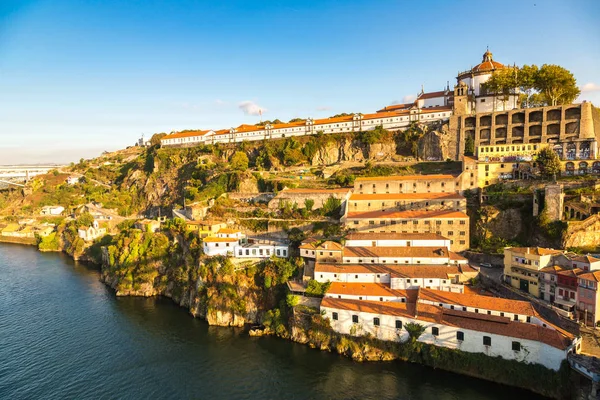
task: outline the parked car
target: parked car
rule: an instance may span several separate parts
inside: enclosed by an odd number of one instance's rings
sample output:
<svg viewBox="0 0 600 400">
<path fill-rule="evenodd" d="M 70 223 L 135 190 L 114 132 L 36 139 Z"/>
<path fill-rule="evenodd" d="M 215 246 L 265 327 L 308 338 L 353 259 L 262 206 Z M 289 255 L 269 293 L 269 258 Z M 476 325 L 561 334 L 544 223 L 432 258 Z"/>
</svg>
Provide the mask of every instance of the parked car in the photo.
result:
<svg viewBox="0 0 600 400">
<path fill-rule="evenodd" d="M 492 265 L 489 263 L 480 263 L 480 267 L 487 268 L 492 268 Z"/>
</svg>

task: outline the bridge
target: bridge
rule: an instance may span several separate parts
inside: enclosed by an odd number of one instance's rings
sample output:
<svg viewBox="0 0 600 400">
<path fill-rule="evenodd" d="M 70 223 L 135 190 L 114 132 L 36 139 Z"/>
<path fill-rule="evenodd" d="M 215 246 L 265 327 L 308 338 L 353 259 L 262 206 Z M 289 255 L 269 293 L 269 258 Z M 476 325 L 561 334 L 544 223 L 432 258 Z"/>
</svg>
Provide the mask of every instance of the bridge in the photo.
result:
<svg viewBox="0 0 600 400">
<path fill-rule="evenodd" d="M 63 166 L 57 165 L 4 165 L 0 167 L 0 183 L 3 186 L 8 186 L 12 185 L 21 187 L 34 176 L 45 174 L 52 170 L 61 168 Z"/>
</svg>

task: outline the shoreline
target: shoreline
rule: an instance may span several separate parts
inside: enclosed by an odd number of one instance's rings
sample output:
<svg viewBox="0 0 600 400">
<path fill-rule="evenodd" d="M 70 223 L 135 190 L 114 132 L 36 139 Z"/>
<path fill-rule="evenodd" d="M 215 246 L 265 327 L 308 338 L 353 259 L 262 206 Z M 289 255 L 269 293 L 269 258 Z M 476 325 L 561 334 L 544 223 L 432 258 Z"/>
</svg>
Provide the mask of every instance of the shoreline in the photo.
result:
<svg viewBox="0 0 600 400">
<path fill-rule="evenodd" d="M 291 317 L 295 321 L 289 325 L 292 331 L 298 330 L 300 334 L 292 334 L 288 337 L 282 337 L 272 332 L 268 332 L 262 335 L 253 336 L 248 332 L 258 324 L 246 323 L 241 327 L 248 338 L 267 336 L 307 346 L 313 349 L 339 355 L 351 359 L 356 362 L 401 362 L 419 365 L 481 380 L 494 382 L 509 387 L 519 388 L 545 397 L 557 399 L 563 398 L 562 391 L 563 387 L 558 387 L 550 393 L 542 391 L 530 386 L 510 384 L 511 379 L 507 377 L 494 376 L 486 377 L 481 368 L 473 370 L 473 365 L 468 359 L 472 358 L 489 361 L 490 371 L 496 363 L 513 363 L 513 361 L 492 358 L 482 354 L 460 352 L 418 342 L 417 351 L 407 353 L 403 349 L 408 343 L 388 342 L 360 337 L 353 337 L 339 334 L 332 330 L 328 333 L 332 338 L 328 343 L 312 340 L 305 335 L 311 330 Z M 155 297 L 168 298 L 176 305 L 185 309 L 191 317 L 203 319 L 210 326 L 216 326 L 231 327 L 215 324 L 211 324 L 205 316 L 194 314 L 190 307 L 181 304 L 171 295 L 164 293 L 160 294 L 146 295 L 125 294 L 117 295 L 117 290 L 101 277 L 100 281 L 112 290 L 115 296 L 140 297 Z M 432 353 L 445 353 L 450 362 L 457 365 L 445 366 L 428 355 Z M 67 255 L 74 261 L 102 269 L 102 265 L 89 260 L 78 260 L 63 250 L 57 251 Z M 35 246 L 31 241 L 6 241 L 0 240 L 0 244 Z M 536 364 L 524 364 L 518 363 L 518 367 L 533 371 L 541 367 Z M 345 348 L 341 348 L 338 343 L 345 340 L 351 344 Z M 551 371 L 558 380 L 563 368 L 559 371 Z"/>
</svg>

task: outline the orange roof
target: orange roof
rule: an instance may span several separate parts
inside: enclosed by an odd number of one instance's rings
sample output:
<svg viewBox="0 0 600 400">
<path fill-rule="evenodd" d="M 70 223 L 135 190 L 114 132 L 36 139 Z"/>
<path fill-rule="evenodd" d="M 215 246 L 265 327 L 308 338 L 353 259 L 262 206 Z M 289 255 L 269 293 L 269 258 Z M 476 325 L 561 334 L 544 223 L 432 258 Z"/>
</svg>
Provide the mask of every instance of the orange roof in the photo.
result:
<svg viewBox="0 0 600 400">
<path fill-rule="evenodd" d="M 553 266 L 548 266 L 541 269 L 539 270 L 542 272 L 548 273 L 552 273 L 556 274 L 557 272 L 565 270 L 566 268 L 562 266 L 558 265 L 551 265 Z"/>
<path fill-rule="evenodd" d="M 229 234 L 240 233 L 241 233 L 241 231 L 237 229 L 225 228 L 220 228 L 218 232 L 217 233 Z"/>
<path fill-rule="evenodd" d="M 343 255 L 345 257 L 397 257 L 438 258 L 449 258 L 449 250 L 445 247 L 345 247 Z"/>
<path fill-rule="evenodd" d="M 350 188 L 334 189 L 320 189 L 302 188 L 298 188 L 290 189 L 286 188 L 278 193 L 279 194 L 292 193 L 301 193 L 305 194 L 318 193 L 329 193 L 333 194 L 336 193 L 340 193 L 344 194 L 350 192 L 351 190 Z"/>
<path fill-rule="evenodd" d="M 410 108 L 414 106 L 414 102 L 412 103 L 396 104 L 384 107 L 384 108 L 377 111 L 377 113 L 394 111 L 399 110 L 405 110 Z"/>
<path fill-rule="evenodd" d="M 346 240 L 449 240 L 449 239 L 441 235 L 434 233 L 393 233 L 387 232 L 375 233 L 353 232 L 346 235 Z"/>
<path fill-rule="evenodd" d="M 230 238 L 212 237 L 207 237 L 202 240 L 205 242 L 236 242 L 239 240 L 235 238 Z"/>
<path fill-rule="evenodd" d="M 265 130 L 265 127 L 263 126 L 259 126 L 244 124 L 243 124 L 234 129 L 238 132 L 236 133 L 240 133 L 258 131 Z"/>
<path fill-rule="evenodd" d="M 600 280 L 600 271 L 596 270 L 598 271 L 593 271 L 584 273 L 580 275 L 579 276 L 580 279 L 585 279 L 587 280 L 599 282 Z"/>
<path fill-rule="evenodd" d="M 321 303 L 321 307 L 333 309 L 339 309 L 382 315 L 400 316 L 438 324 L 511 337 L 538 341 L 559 349 L 565 349 L 572 344 L 574 337 L 566 332 L 543 327 L 538 325 L 512 321 L 507 318 L 492 317 L 487 315 L 443 309 L 444 308 L 423 304 L 418 304 L 418 317 L 415 317 L 415 309 L 414 304 L 397 302 L 384 302 L 341 299 L 326 296 Z"/>
<path fill-rule="evenodd" d="M 378 211 L 356 212 L 347 212 L 347 219 L 366 219 L 370 218 L 377 219 L 389 218 L 398 219 L 467 219 L 469 218 L 465 213 L 457 211 L 445 210 L 425 211 L 421 210 L 413 210 L 409 211 Z"/>
<path fill-rule="evenodd" d="M 436 200 L 457 199 L 461 200 L 465 197 L 456 193 L 440 193 L 436 192 L 434 193 L 390 193 L 368 194 L 363 194 L 355 193 L 350 196 L 350 200 L 412 200 L 429 199 Z"/>
<path fill-rule="evenodd" d="M 314 125 L 318 125 L 334 123 L 341 122 L 352 122 L 353 120 L 353 115 L 348 116 L 338 117 L 332 118 L 318 119 L 313 121 Z"/>
<path fill-rule="evenodd" d="M 389 274 L 396 278 L 420 278 L 443 279 L 449 279 L 449 276 L 453 276 L 461 273 L 459 266 L 454 265 L 450 266 L 440 265 L 405 265 L 383 264 L 335 264 L 321 263 L 317 262 L 314 269 L 315 273 L 321 272 L 343 274 L 347 273 L 352 274 Z M 476 270 L 467 270 L 466 273 L 478 272 Z"/>
<path fill-rule="evenodd" d="M 165 136 L 161 140 L 180 138 L 202 136 L 212 131 L 210 130 L 201 130 L 197 131 L 193 131 L 179 132 Z"/>
<path fill-rule="evenodd" d="M 339 243 L 332 241 L 326 241 L 317 246 L 316 249 L 323 250 L 334 250 L 339 251 L 343 249 L 343 246 Z"/>
<path fill-rule="evenodd" d="M 600 262 L 600 259 L 593 257 L 589 255 L 585 255 L 583 256 L 579 256 L 572 258 L 572 261 L 588 263 L 591 263 Z"/>
<path fill-rule="evenodd" d="M 421 288 L 418 299 L 430 301 L 436 303 L 442 303 L 460 306 L 489 310 L 529 316 L 537 316 L 537 313 L 530 302 L 506 299 L 497 297 L 486 296 L 464 293 L 455 293 Z"/>
<path fill-rule="evenodd" d="M 288 123 L 275 124 L 271 125 L 271 129 L 278 129 L 289 128 L 306 126 L 306 120 L 301 120 L 303 121 L 299 121 Z"/>
<path fill-rule="evenodd" d="M 426 180 L 453 180 L 457 177 L 447 174 L 429 174 L 427 175 L 406 175 L 390 176 L 368 177 L 360 177 L 356 178 L 355 182 L 374 181 L 398 181 L 415 180 L 419 181 Z"/>
<path fill-rule="evenodd" d="M 388 118 L 392 118 L 394 117 L 408 115 L 408 111 L 397 111 L 391 112 L 387 111 L 389 112 L 380 112 L 367 114 L 363 114 L 362 117 L 363 120 L 375 119 Z"/>
<path fill-rule="evenodd" d="M 437 92 L 432 92 L 424 93 L 420 94 L 417 99 L 427 99 L 434 98 L 443 97 L 447 95 L 453 95 L 453 93 L 448 91 L 449 92 L 443 91 L 435 91 Z"/>
<path fill-rule="evenodd" d="M 450 261 L 451 260 L 457 260 L 462 261 L 460 260 L 467 261 L 468 261 L 467 258 L 464 257 L 454 252 L 450 251 L 449 254 Z"/>
<path fill-rule="evenodd" d="M 562 251 L 558 250 L 544 248 L 536 247 L 511 247 L 513 248 L 508 248 L 512 253 L 529 254 L 541 256 L 548 255 L 553 255 L 562 253 Z"/>
<path fill-rule="evenodd" d="M 569 277 L 576 277 L 584 272 L 583 270 L 578 268 L 573 268 L 575 269 L 568 269 L 560 271 L 557 272 L 557 276 L 558 275 Z"/>
<path fill-rule="evenodd" d="M 406 297 L 406 291 L 400 290 L 393 290 L 386 285 L 377 283 L 358 283 L 336 282 L 331 282 L 330 286 L 326 293 L 330 295 L 336 294 L 343 295 L 385 296 L 402 297 Z"/>
</svg>

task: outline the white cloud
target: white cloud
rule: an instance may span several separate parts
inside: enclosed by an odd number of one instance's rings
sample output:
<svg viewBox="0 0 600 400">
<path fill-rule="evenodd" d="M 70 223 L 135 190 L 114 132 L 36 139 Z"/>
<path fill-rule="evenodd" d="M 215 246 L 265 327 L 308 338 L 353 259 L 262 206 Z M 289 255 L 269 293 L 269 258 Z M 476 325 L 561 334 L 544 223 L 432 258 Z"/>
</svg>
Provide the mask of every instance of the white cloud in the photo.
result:
<svg viewBox="0 0 600 400">
<path fill-rule="evenodd" d="M 592 82 L 589 82 L 580 87 L 582 93 L 583 92 L 595 92 L 600 91 L 600 85 Z"/>
<path fill-rule="evenodd" d="M 327 111 L 331 110 L 331 107 L 329 106 L 321 106 L 316 108 L 317 111 Z"/>
<path fill-rule="evenodd" d="M 407 95 L 403 97 L 402 102 L 404 104 L 408 103 L 412 103 L 416 100 L 417 96 L 415 95 Z"/>
<path fill-rule="evenodd" d="M 255 116 L 260 115 L 261 111 L 263 114 L 268 110 L 251 101 L 244 101 L 239 104 L 239 109 L 240 109 L 247 115 L 253 115 Z"/>
</svg>

